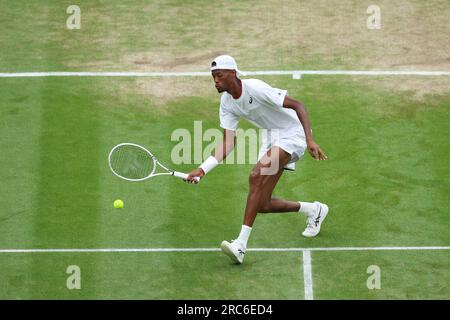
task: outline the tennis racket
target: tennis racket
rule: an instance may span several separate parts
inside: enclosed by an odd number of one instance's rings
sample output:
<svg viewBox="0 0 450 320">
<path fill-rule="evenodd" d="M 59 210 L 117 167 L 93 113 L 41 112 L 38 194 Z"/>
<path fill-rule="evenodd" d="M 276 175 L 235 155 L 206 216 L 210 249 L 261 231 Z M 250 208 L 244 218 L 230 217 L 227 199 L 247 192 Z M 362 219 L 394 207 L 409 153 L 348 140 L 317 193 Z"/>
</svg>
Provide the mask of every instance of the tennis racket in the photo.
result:
<svg viewBox="0 0 450 320">
<path fill-rule="evenodd" d="M 176 177 L 185 180 L 187 179 L 188 174 L 171 170 L 161 164 L 151 152 L 145 148 L 137 144 L 131 143 L 120 143 L 111 149 L 108 158 L 109 166 L 114 175 L 125 180 L 134 182 L 143 181 L 152 177 L 167 175 Z M 164 172 L 156 172 L 158 166 Z M 201 179 L 196 177 L 197 182 Z"/>
</svg>

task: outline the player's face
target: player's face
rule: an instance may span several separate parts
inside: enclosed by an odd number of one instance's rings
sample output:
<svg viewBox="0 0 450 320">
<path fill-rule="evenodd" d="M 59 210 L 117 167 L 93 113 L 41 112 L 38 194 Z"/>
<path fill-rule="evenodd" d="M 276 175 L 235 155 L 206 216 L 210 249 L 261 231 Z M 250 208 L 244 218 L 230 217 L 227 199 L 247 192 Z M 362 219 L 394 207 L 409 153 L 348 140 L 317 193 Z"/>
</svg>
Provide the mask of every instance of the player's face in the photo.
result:
<svg viewBox="0 0 450 320">
<path fill-rule="evenodd" d="M 214 80 L 215 86 L 218 92 L 220 93 L 228 90 L 229 86 L 229 85 L 234 78 L 234 70 L 222 70 L 218 69 L 220 70 L 213 70 L 212 72 L 212 76 Z"/>
</svg>

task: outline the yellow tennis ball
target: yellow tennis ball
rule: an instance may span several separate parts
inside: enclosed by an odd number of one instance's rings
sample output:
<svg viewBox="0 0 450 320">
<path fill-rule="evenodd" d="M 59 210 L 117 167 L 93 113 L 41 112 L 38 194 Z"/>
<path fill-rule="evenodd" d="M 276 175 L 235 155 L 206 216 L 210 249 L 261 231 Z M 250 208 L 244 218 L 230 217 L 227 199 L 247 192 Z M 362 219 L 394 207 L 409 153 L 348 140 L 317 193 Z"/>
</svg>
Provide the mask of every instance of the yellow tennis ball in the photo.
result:
<svg viewBox="0 0 450 320">
<path fill-rule="evenodd" d="M 115 200 L 114 203 L 114 208 L 118 209 L 123 208 L 124 204 L 122 200 L 118 199 L 119 200 Z"/>
</svg>

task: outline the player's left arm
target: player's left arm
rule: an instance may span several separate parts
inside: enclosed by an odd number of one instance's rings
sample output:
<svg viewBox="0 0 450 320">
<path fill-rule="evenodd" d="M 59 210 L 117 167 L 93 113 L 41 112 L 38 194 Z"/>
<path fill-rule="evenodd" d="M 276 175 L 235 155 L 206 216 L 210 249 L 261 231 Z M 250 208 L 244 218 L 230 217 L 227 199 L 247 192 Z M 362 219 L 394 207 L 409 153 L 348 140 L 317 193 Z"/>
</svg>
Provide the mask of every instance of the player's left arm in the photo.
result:
<svg viewBox="0 0 450 320">
<path fill-rule="evenodd" d="M 311 126 L 307 113 L 306 108 L 302 103 L 286 95 L 283 103 L 283 107 L 294 110 L 296 112 L 299 119 L 305 131 L 307 147 L 310 154 L 317 160 L 323 160 L 327 159 L 327 157 L 318 144 L 314 140 L 312 133 Z"/>
</svg>

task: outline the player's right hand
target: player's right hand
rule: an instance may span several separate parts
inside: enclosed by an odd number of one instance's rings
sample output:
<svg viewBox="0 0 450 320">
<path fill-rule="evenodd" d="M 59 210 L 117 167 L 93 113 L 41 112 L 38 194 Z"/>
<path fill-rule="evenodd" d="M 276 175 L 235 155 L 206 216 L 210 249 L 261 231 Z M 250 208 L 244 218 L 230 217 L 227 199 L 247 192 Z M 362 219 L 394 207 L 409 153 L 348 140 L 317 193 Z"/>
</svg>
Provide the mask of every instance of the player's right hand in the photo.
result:
<svg viewBox="0 0 450 320">
<path fill-rule="evenodd" d="M 204 171 L 200 168 L 197 168 L 192 171 L 191 171 L 186 179 L 187 182 L 190 183 L 197 184 L 199 181 L 196 179 L 194 178 L 198 177 L 200 179 L 205 175 Z"/>
</svg>

